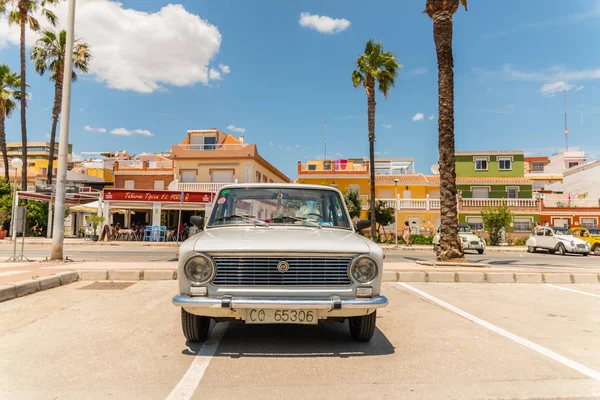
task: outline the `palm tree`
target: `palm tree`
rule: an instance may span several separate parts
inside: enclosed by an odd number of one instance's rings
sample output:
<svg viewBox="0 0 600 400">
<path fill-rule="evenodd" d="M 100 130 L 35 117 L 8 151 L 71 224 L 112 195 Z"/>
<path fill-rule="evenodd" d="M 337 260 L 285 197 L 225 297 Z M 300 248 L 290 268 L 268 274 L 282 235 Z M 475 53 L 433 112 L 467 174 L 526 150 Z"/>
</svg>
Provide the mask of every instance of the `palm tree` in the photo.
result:
<svg viewBox="0 0 600 400">
<path fill-rule="evenodd" d="M 52 111 L 52 119 L 49 160 L 47 175 L 48 184 L 52 184 L 53 172 L 54 152 L 57 122 L 61 112 L 63 79 L 66 44 L 66 30 L 62 30 L 57 33 L 51 30 L 43 30 L 41 37 L 36 41 L 36 46 L 32 48 L 31 58 L 35 65 L 36 72 L 43 76 L 46 70 L 50 70 L 50 80 L 55 83 L 54 105 Z M 84 73 L 88 73 L 88 64 L 91 57 L 90 48 L 88 44 L 75 40 L 73 50 L 73 66 Z M 72 73 L 72 80 L 76 82 L 77 76 L 74 71 Z"/>
<path fill-rule="evenodd" d="M 22 173 L 22 188 L 27 188 L 27 140 L 26 117 L 26 64 L 27 66 L 25 49 L 26 43 L 26 31 L 27 27 L 36 32 L 40 30 L 40 26 L 39 22 L 33 15 L 34 12 L 38 12 L 43 16 L 55 27 L 57 20 L 56 14 L 45 7 L 48 5 L 56 5 L 60 0 L 0 0 L 0 9 L 3 13 L 7 12 L 6 5 L 11 4 L 13 9 L 8 12 L 8 20 L 9 24 L 19 24 L 20 28 L 20 73 L 21 81 L 20 90 L 22 94 L 20 101 L 21 115 L 22 155 L 23 164 Z"/>
<path fill-rule="evenodd" d="M 439 158 L 441 218 L 440 229 L 440 245 L 437 251 L 437 260 L 459 259 L 464 258 L 464 254 L 458 233 L 458 222 L 455 159 L 454 116 L 454 86 L 452 45 L 453 27 L 453 15 L 459 7 L 459 0 L 426 0 L 426 7 L 424 12 L 433 20 L 433 36 L 436 49 L 438 64 L 438 137 Z M 467 8 L 466 0 L 460 0 L 464 7 Z"/>
<path fill-rule="evenodd" d="M 368 106 L 368 136 L 370 148 L 369 156 L 370 182 L 371 238 L 375 241 L 377 237 L 376 218 L 375 193 L 374 145 L 375 139 L 375 110 L 376 106 L 375 95 L 375 83 L 379 83 L 379 90 L 387 100 L 389 90 L 393 87 L 400 67 L 394 54 L 388 51 L 383 51 L 383 46 L 381 42 L 375 42 L 371 38 L 367 43 L 365 47 L 364 53 L 359 56 L 356 63 L 356 68 L 352 74 L 352 81 L 355 88 L 363 84 L 366 91 Z"/>
<path fill-rule="evenodd" d="M 21 84 L 19 75 L 16 73 L 11 71 L 7 64 L 2 64 L 0 67 L 0 149 L 3 158 L 5 173 L 5 179 L 9 182 L 9 167 L 6 143 L 5 124 L 5 118 L 10 117 L 16 107 L 16 103 L 20 98 L 20 92 L 19 88 Z"/>
</svg>

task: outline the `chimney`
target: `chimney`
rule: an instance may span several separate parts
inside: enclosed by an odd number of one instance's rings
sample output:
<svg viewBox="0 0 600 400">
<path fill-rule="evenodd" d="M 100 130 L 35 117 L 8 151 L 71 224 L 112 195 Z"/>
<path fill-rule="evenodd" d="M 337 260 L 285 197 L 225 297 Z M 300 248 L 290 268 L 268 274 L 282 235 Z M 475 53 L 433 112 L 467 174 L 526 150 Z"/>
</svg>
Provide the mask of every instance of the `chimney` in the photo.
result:
<svg viewBox="0 0 600 400">
<path fill-rule="evenodd" d="M 239 137 L 239 141 L 243 144 L 244 144 L 244 136 L 243 135 Z"/>
</svg>

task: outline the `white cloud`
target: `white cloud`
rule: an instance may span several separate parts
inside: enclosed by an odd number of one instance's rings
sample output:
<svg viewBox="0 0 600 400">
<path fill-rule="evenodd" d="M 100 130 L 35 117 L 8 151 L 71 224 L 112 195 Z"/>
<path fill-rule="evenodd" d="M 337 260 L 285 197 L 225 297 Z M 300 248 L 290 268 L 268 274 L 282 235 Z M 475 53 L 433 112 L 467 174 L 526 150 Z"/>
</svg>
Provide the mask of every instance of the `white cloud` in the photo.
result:
<svg viewBox="0 0 600 400">
<path fill-rule="evenodd" d="M 132 134 L 131 132 L 124 128 L 117 128 L 112 130 L 109 132 L 113 135 L 127 136 L 131 136 Z"/>
<path fill-rule="evenodd" d="M 416 114 L 412 117 L 412 121 L 418 121 L 423 120 L 424 116 L 424 114 L 422 113 L 418 113 Z"/>
<path fill-rule="evenodd" d="M 428 120 L 433 120 L 434 119 L 434 115 L 430 115 L 428 118 Z"/>
<path fill-rule="evenodd" d="M 93 57 L 90 63 L 90 72 L 99 81 L 111 88 L 147 93 L 159 90 L 165 86 L 189 86 L 199 82 L 208 86 L 210 79 L 219 79 L 220 75 L 211 72 L 210 64 L 218 53 L 221 45 L 221 34 L 217 27 L 189 12 L 181 5 L 170 4 L 153 13 L 144 12 L 125 7 L 122 3 L 108 0 L 80 0 L 77 5 L 76 36 L 91 45 Z M 19 44 L 19 29 L 17 25 L 9 26 L 3 17 L 0 21 L 0 47 Z M 56 29 L 62 29 L 67 21 L 67 2 L 60 2 L 55 11 L 59 18 L 59 25 Z M 30 47 L 35 43 L 36 35 L 30 30 L 27 34 L 27 43 Z M 45 20 L 39 16 L 35 15 L 41 21 Z"/>
<path fill-rule="evenodd" d="M 552 97 L 558 92 L 562 92 L 564 90 L 570 90 L 574 86 L 569 84 L 568 84 L 563 81 L 558 81 L 556 82 L 543 84 L 540 89 L 541 96 Z"/>
<path fill-rule="evenodd" d="M 374 152 L 375 157 L 376 156 L 378 156 L 382 153 L 380 152 L 376 152 L 378 151 Z"/>
<path fill-rule="evenodd" d="M 130 132 L 134 133 L 132 134 L 137 134 L 145 136 L 153 136 L 153 133 L 152 135 L 151 131 L 143 129 L 136 129 Z"/>
<path fill-rule="evenodd" d="M 391 129 L 392 127 L 392 125 L 390 124 L 382 124 L 382 127 L 386 129 Z"/>
<path fill-rule="evenodd" d="M 351 23 L 346 19 L 342 18 L 338 18 L 334 19 L 328 16 L 322 16 L 315 14 L 314 15 L 306 12 L 300 14 L 299 24 L 304 27 L 316 30 L 317 32 L 332 34 L 341 32 L 345 30 L 349 27 Z"/>
<path fill-rule="evenodd" d="M 226 65 L 220 64 L 219 63 L 219 68 L 223 74 L 229 74 L 230 72 L 230 67 Z"/>
<path fill-rule="evenodd" d="M 233 125 L 229 125 L 228 127 L 227 125 L 227 129 L 236 132 L 241 133 L 245 133 L 245 131 L 246 129 L 241 127 L 237 127 Z"/>
<path fill-rule="evenodd" d="M 217 70 L 213 68 L 210 68 L 209 71 L 209 79 L 212 80 L 222 80 L 222 78 L 221 73 Z"/>
<path fill-rule="evenodd" d="M 88 125 L 85 125 L 84 127 L 84 131 L 91 132 L 102 133 L 106 133 L 106 129 L 104 128 L 95 128 Z"/>
<path fill-rule="evenodd" d="M 428 68 L 423 67 L 419 67 L 408 71 L 406 74 L 408 76 L 417 76 L 426 74 L 428 72 Z"/>
<path fill-rule="evenodd" d="M 583 90 L 584 89 L 584 85 L 581 85 L 577 87 L 576 90 L 577 91 Z"/>
<path fill-rule="evenodd" d="M 273 142 L 269 142 L 268 144 L 269 146 L 273 146 Z"/>
<path fill-rule="evenodd" d="M 295 147 L 298 148 L 301 146 L 298 144 L 297 143 Z"/>
</svg>

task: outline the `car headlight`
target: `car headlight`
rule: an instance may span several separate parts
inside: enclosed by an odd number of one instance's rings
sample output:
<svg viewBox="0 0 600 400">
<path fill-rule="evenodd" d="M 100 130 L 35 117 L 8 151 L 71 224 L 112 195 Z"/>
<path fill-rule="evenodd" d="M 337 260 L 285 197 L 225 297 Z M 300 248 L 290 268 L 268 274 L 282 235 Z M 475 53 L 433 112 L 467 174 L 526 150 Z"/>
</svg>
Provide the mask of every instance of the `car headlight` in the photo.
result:
<svg viewBox="0 0 600 400">
<path fill-rule="evenodd" d="M 376 261 L 370 257 L 362 256 L 355 259 L 352 264 L 350 268 L 350 274 L 353 280 L 357 282 L 362 284 L 371 282 L 377 277 L 378 273 L 378 267 Z"/>
<path fill-rule="evenodd" d="M 466 237 L 461 237 L 461 238 L 463 242 L 467 242 L 468 241 Z"/>
<path fill-rule="evenodd" d="M 193 255 L 185 261 L 184 269 L 185 275 L 188 281 L 194 284 L 204 284 L 208 282 L 213 278 L 216 271 L 213 261 L 209 257 L 202 255 Z"/>
</svg>

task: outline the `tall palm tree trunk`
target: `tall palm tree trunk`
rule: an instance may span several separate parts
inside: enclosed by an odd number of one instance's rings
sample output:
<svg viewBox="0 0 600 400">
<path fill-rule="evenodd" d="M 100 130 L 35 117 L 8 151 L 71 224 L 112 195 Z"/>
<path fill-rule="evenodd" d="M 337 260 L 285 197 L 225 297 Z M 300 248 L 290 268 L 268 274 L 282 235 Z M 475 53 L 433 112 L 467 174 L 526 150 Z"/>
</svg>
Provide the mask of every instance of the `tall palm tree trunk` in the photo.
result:
<svg viewBox="0 0 600 400">
<path fill-rule="evenodd" d="M 369 154 L 370 186 L 370 202 L 371 236 L 372 240 L 376 241 L 378 236 L 376 224 L 375 193 L 375 170 L 374 166 L 375 162 L 374 153 L 375 131 L 375 110 L 376 106 L 375 97 L 375 83 L 373 77 L 368 77 L 366 87 L 368 102 L 368 120 L 369 142 Z"/>
<path fill-rule="evenodd" d="M 22 141 L 22 159 L 23 163 L 22 172 L 22 185 L 21 190 L 27 190 L 27 140 L 26 117 L 26 100 L 27 96 L 26 87 L 26 68 L 25 43 L 27 11 L 23 0 L 20 0 L 19 9 L 21 15 L 20 26 L 20 55 L 21 83 L 20 87 L 21 95 L 21 105 L 20 109 Z"/>
<path fill-rule="evenodd" d="M 49 160 L 48 165 L 47 176 L 48 184 L 52 184 L 53 178 L 54 155 L 55 151 L 56 133 L 57 124 L 60 114 L 61 110 L 62 98 L 62 75 L 63 71 L 61 70 L 55 84 L 55 93 L 54 104 L 52 114 L 52 123 L 50 139 Z"/>
<path fill-rule="evenodd" d="M 454 124 L 454 92 L 453 69 L 452 38 L 453 21 L 451 12 L 447 11 L 436 12 L 433 17 L 434 39 L 437 54 L 438 66 L 438 111 L 439 115 L 438 126 L 439 135 L 438 144 L 439 149 L 441 217 L 440 231 L 440 246 L 438 252 L 438 260 L 444 260 L 462 258 L 464 255 L 458 234 L 458 224 L 456 186 L 455 155 Z"/>
<path fill-rule="evenodd" d="M 5 126 L 5 116 L 0 114 L 0 150 L 2 154 L 4 164 L 5 174 L 5 178 L 8 183 L 10 180 L 8 159 L 6 143 Z"/>
</svg>

